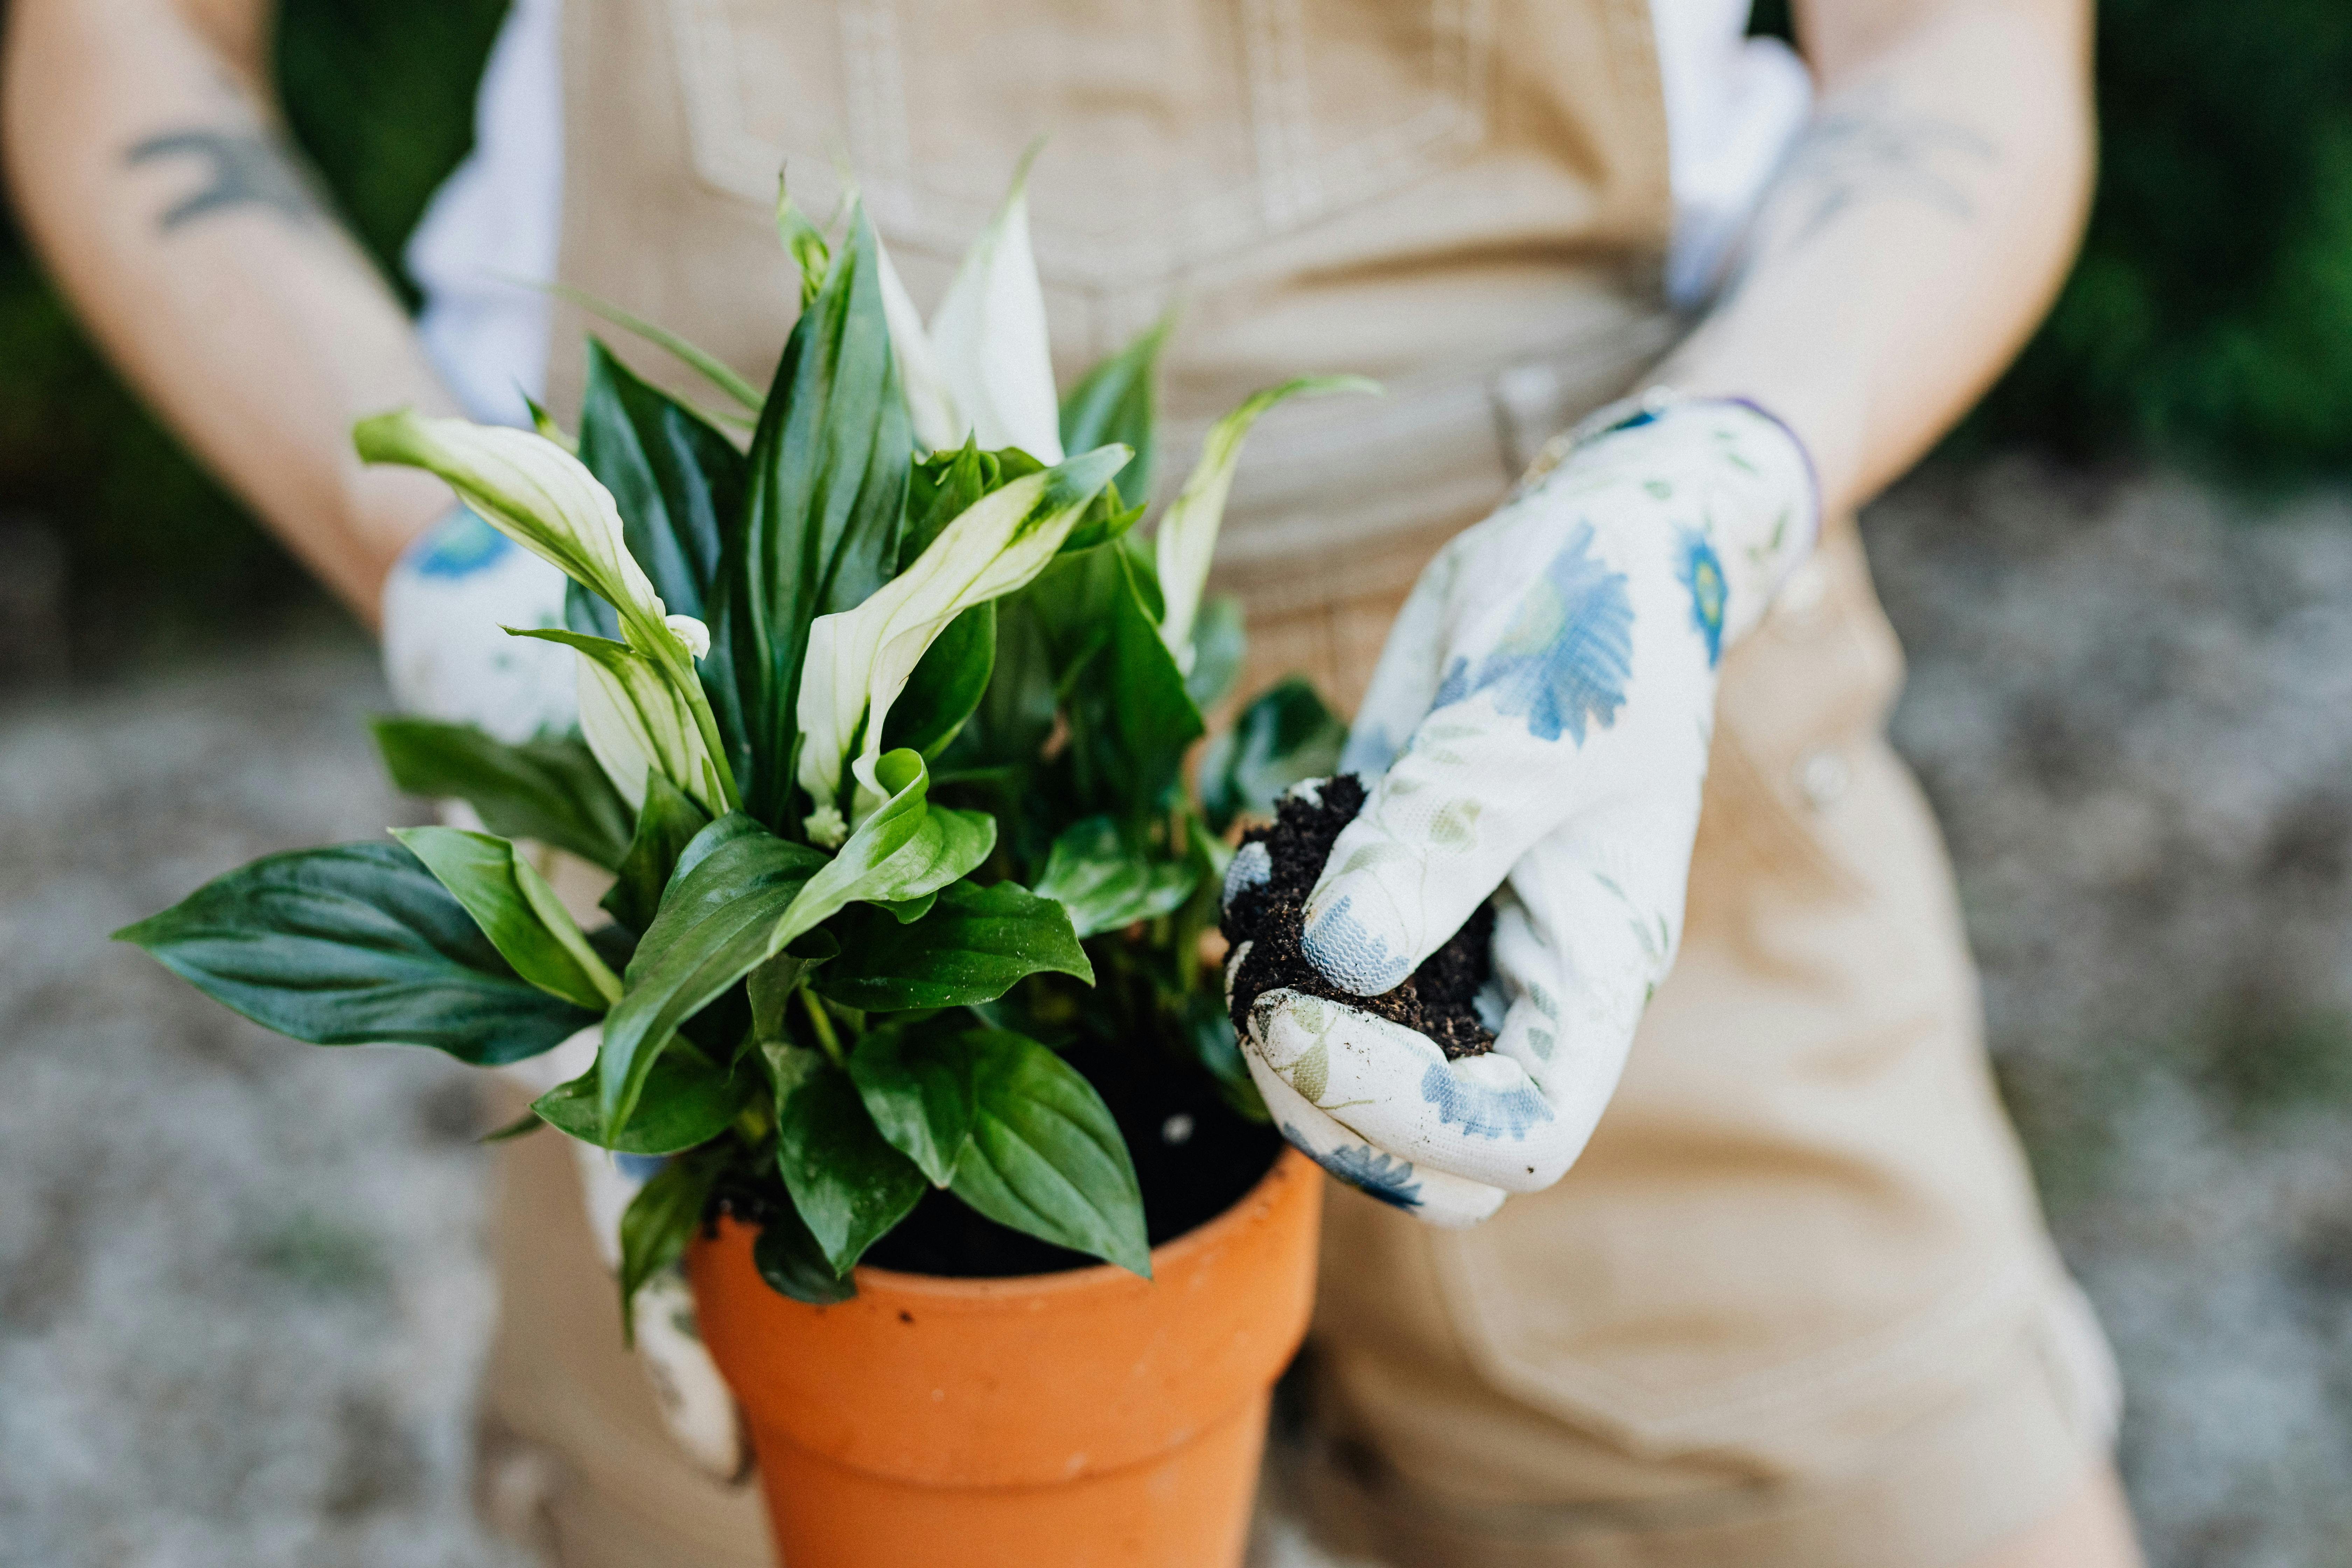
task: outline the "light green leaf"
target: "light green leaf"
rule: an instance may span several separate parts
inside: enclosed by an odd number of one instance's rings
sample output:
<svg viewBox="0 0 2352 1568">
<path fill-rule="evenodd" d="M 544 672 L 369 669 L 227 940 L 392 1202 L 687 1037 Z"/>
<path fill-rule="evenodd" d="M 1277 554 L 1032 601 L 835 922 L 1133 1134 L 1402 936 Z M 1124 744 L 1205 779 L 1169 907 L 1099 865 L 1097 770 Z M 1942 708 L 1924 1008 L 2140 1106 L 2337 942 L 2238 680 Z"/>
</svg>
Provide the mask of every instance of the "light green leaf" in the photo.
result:
<svg viewBox="0 0 2352 1568">
<path fill-rule="evenodd" d="M 743 1097 L 726 1071 L 680 1050 L 663 1055 L 651 1068 L 638 1106 L 621 1133 L 608 1136 L 599 1104 L 598 1073 L 594 1068 L 542 1094 L 533 1103 L 533 1111 L 548 1123 L 582 1141 L 619 1152 L 662 1156 L 698 1146 L 723 1132 L 739 1110 Z"/>
<path fill-rule="evenodd" d="M 1155 540 L 1157 574 L 1165 601 L 1160 633 L 1181 669 L 1188 671 L 1194 660 L 1192 631 L 1244 437 L 1262 413 L 1292 395 L 1346 392 L 1378 393 L 1378 384 L 1355 376 L 1307 376 L 1255 392 L 1212 426 L 1191 476 L 1160 522 Z"/>
<path fill-rule="evenodd" d="M 946 887 L 983 862 L 995 843 L 995 819 L 981 813 L 929 805 L 928 772 L 919 753 L 902 750 L 883 754 L 875 775 L 888 795 L 843 846 L 838 855 L 809 879 L 777 924 L 770 951 L 778 952 L 852 901 L 893 902 L 914 899 Z"/>
<path fill-rule="evenodd" d="M 1152 862 L 1124 843 L 1111 817 L 1098 816 L 1083 819 L 1066 829 L 1054 840 L 1044 873 L 1038 878 L 1037 895 L 1061 904 L 1078 937 L 1091 936 L 1171 912 L 1181 906 L 1199 879 L 1196 868 L 1186 862 Z"/>
<path fill-rule="evenodd" d="M 921 1195 L 926 1184 L 921 1171 L 880 1135 L 849 1075 L 818 1050 L 770 1044 L 761 1047 L 775 1085 L 779 1169 L 803 1222 L 836 1275 L 845 1275 L 867 1248 L 903 1219 Z"/>
<path fill-rule="evenodd" d="M 472 726 L 410 717 L 377 716 L 369 723 L 394 784 L 404 792 L 430 798 L 460 798 L 475 808 L 490 830 L 504 837 L 530 839 L 569 851 L 607 869 L 619 866 L 631 838 L 628 808 L 582 741 L 567 737 L 508 744 Z"/>
<path fill-rule="evenodd" d="M 940 890 L 936 909 L 914 924 L 901 924 L 879 910 L 845 917 L 841 954 L 815 982 L 822 994 L 846 1005 L 872 1011 L 961 1006 L 994 1000 L 1027 974 L 1054 971 L 1092 983 L 1093 970 L 1061 905 L 1004 881 L 984 889 L 960 880 Z"/>
<path fill-rule="evenodd" d="M 973 1056 L 974 1117 L 971 1134 L 952 1173 L 951 1188 L 959 1198 L 988 1218 L 1050 1242 L 1105 1258 L 1148 1279 L 1150 1266 L 1142 1201 L 1131 1161 L 1115 1121 L 1092 1086 L 1050 1049 L 1020 1035 L 989 1029 L 967 1035 Z"/>
<path fill-rule="evenodd" d="M 462 907 L 404 846 L 378 841 L 269 856 L 208 883 L 174 907 L 115 932 L 113 939 L 133 942 L 218 1002 L 278 1034 L 321 1046 L 399 1043 L 433 1047 L 475 1065 L 501 1065 L 541 1054 L 595 1021 L 595 1013 L 554 997 L 520 979 Z"/>
<path fill-rule="evenodd" d="M 553 995 L 591 1010 L 607 1007 L 622 994 L 620 982 L 600 958 L 540 873 L 505 838 L 438 826 L 393 830 L 394 835 L 461 903 L 520 977 Z"/>
<path fill-rule="evenodd" d="M 1239 598 L 1222 595 L 1205 600 L 1196 617 L 1192 637 L 1194 659 L 1185 677 L 1186 689 L 1198 708 L 1208 710 L 1225 697 L 1241 673 L 1246 652 L 1244 616 Z"/>
</svg>

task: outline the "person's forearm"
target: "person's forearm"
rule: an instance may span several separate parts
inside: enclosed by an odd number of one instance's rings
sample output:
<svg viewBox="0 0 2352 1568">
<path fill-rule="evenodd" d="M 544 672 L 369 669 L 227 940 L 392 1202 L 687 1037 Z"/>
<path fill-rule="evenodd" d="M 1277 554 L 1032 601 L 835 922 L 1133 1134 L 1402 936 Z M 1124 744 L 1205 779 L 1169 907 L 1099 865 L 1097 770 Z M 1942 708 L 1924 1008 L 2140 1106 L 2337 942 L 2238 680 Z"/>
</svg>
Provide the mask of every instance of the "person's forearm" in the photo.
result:
<svg viewBox="0 0 2352 1568">
<path fill-rule="evenodd" d="M 1686 394 L 1747 396 L 1786 420 L 1812 453 L 1828 510 L 1857 505 L 1918 459 L 2000 372 L 2049 304 L 2074 249 L 2087 199 L 2093 156 L 2087 62 L 2087 6 L 2070 0 L 1866 5 L 1849 0 L 1818 0 L 1800 12 L 1823 96 L 1814 121 L 1773 186 L 1721 301 L 1656 376 Z"/>
<path fill-rule="evenodd" d="M 397 300 L 315 195 L 308 172 L 286 146 L 261 98 L 260 0 L 176 5 L 171 0 L 15 0 L 6 17 L 5 105 L 7 170 L 24 222 L 62 287 L 118 366 L 191 447 L 371 624 L 384 575 L 404 544 L 451 503 L 440 482 L 408 468 L 363 468 L 348 439 L 354 417 L 403 404 L 444 410 L 450 403 L 425 365 Z"/>
</svg>

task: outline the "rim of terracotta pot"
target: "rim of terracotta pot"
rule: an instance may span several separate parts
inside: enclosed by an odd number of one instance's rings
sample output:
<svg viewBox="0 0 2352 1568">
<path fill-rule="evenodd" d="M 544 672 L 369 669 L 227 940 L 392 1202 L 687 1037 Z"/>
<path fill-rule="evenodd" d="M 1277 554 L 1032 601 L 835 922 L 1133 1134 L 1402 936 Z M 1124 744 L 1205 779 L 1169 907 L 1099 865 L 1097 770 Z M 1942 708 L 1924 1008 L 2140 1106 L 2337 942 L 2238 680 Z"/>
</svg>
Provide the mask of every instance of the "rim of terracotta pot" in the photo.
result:
<svg viewBox="0 0 2352 1568">
<path fill-rule="evenodd" d="M 1149 1286 L 1167 1268 L 1180 1263 L 1193 1253 L 1213 1246 L 1246 1222 L 1255 1201 L 1287 1173 L 1302 1180 L 1319 1168 L 1296 1147 L 1286 1144 L 1261 1178 L 1224 1210 L 1207 1221 L 1150 1249 L 1153 1279 L 1145 1279 L 1118 1266 L 1104 1263 L 1071 1269 L 1025 1275 L 982 1277 L 938 1276 L 857 1265 L 852 1275 L 861 1291 L 870 1288 L 908 1295 L 979 1299 L 1007 1295 L 1031 1296 L 1115 1288 L 1125 1280 Z"/>
</svg>

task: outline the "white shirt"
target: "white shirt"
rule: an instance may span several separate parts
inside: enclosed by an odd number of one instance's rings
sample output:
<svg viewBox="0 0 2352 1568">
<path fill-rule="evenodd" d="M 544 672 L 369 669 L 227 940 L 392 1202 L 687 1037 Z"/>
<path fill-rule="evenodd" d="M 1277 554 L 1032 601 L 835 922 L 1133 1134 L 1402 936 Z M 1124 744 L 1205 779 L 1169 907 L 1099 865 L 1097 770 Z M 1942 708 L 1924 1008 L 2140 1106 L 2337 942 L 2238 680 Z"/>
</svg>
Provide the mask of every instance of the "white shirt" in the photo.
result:
<svg viewBox="0 0 2352 1568">
<path fill-rule="evenodd" d="M 408 246 L 405 259 L 426 300 L 417 326 L 425 348 L 450 388 L 477 419 L 528 424 L 523 396 L 542 394 L 551 316 L 550 297 L 530 285 L 554 278 L 560 231 L 563 144 L 560 60 L 560 0 L 513 0 L 484 71 L 478 96 L 474 150 L 436 192 Z M 1716 287 L 1741 230 L 1811 110 L 1811 80 L 1799 58 L 1779 40 L 1743 37 L 1751 0 L 1650 0 L 1669 141 L 1669 175 L 1675 211 L 1664 279 L 1669 300 L 1685 309 L 1703 301 Z"/>
</svg>

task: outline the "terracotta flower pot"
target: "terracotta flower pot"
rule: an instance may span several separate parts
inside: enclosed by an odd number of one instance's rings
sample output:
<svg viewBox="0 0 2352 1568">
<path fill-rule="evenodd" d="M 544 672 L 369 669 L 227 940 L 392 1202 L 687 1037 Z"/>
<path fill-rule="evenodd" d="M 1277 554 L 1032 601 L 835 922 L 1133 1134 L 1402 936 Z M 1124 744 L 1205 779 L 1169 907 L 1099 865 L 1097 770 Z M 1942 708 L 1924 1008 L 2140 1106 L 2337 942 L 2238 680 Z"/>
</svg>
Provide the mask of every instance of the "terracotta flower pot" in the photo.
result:
<svg viewBox="0 0 2352 1568">
<path fill-rule="evenodd" d="M 1312 1299 L 1321 1180 L 1312 1163 L 1287 1150 L 1259 1184 L 1220 1217 L 1152 1251 L 1152 1282 L 1108 1266 L 1045 1276 L 966 1280 L 858 1268 L 856 1300 L 813 1308 L 781 1297 L 759 1278 L 751 1258 L 754 1229 L 729 1219 L 688 1258 L 704 1339 L 747 1413 L 781 1557 L 792 1568 L 1236 1568 L 1244 1548 L 1271 1386 L 1304 1336 Z"/>
</svg>

